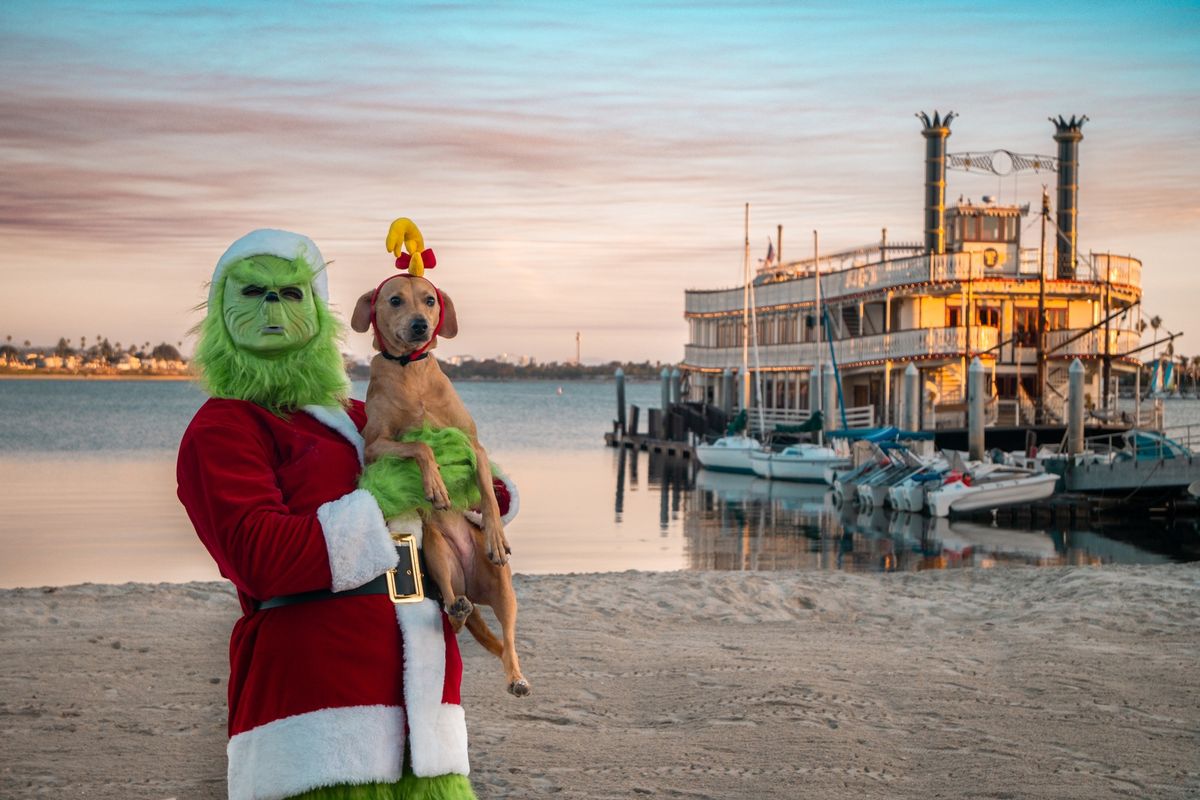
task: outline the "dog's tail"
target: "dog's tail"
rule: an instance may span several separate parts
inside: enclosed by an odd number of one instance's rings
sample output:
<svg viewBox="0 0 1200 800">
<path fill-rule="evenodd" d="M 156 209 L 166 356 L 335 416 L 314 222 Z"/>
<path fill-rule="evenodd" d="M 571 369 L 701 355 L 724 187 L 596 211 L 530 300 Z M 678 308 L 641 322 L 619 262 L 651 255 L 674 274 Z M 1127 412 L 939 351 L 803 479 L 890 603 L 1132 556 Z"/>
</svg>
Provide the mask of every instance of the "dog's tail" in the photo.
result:
<svg viewBox="0 0 1200 800">
<path fill-rule="evenodd" d="M 474 638 L 487 650 L 497 657 L 501 657 L 505 648 L 501 641 L 497 639 L 477 610 L 467 617 L 465 625 Z"/>
</svg>

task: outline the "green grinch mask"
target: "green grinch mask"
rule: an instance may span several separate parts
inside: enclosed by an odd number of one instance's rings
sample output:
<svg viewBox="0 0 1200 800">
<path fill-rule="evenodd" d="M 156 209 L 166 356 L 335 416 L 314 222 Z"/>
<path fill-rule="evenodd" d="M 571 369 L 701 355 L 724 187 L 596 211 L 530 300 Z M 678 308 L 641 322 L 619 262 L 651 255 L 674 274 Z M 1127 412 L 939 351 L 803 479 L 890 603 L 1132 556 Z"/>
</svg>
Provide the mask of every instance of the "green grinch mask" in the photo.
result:
<svg viewBox="0 0 1200 800">
<path fill-rule="evenodd" d="M 210 296 L 208 314 L 199 327 L 199 340 L 194 362 L 204 387 L 214 397 L 245 400 L 262 406 L 281 416 L 307 405 L 344 405 L 348 396 L 349 384 L 338 345 L 343 330 L 313 288 L 314 270 L 300 256 L 294 260 L 268 255 L 253 255 L 230 265 L 220 274 Z"/>
<path fill-rule="evenodd" d="M 235 346 L 263 357 L 271 358 L 293 351 L 309 342 L 318 333 L 319 325 L 311 284 L 312 272 L 301 262 L 292 262 L 276 256 L 259 255 L 238 262 L 228 269 L 222 296 L 224 322 Z"/>
</svg>

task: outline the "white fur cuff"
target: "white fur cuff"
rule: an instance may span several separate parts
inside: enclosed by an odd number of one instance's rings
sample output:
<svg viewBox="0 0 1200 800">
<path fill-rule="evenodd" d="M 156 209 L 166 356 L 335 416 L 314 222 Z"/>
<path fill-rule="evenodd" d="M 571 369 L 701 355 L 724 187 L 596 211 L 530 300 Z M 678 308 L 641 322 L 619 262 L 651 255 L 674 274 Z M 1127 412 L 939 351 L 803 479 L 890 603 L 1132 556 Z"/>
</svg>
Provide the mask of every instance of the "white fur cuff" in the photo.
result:
<svg viewBox="0 0 1200 800">
<path fill-rule="evenodd" d="M 331 589 L 336 592 L 355 588 L 364 584 L 397 564 L 397 554 L 381 512 L 373 496 L 365 490 L 360 489 L 319 507 L 317 513 L 325 537 L 332 577 Z"/>
<path fill-rule="evenodd" d="M 228 744 L 228 795 L 231 800 L 278 800 L 320 787 L 340 783 L 392 782 L 401 778 L 405 736 L 405 713 L 401 707 L 376 705 L 323 709 L 277 720 L 231 737 Z"/>
</svg>

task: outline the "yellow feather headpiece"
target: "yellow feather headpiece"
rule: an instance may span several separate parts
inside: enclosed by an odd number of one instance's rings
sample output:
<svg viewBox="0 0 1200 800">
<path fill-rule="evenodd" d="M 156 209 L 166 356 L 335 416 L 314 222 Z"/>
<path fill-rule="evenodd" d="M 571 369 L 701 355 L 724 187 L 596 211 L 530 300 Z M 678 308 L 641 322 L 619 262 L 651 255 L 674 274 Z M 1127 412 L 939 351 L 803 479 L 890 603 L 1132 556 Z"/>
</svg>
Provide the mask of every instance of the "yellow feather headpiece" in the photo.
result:
<svg viewBox="0 0 1200 800">
<path fill-rule="evenodd" d="M 414 222 L 407 218 L 398 218 L 391 223 L 386 240 L 386 249 L 396 257 L 396 269 L 407 270 L 412 276 L 422 276 L 425 270 L 436 267 L 436 259 L 432 250 L 425 248 L 422 234 Z"/>
</svg>

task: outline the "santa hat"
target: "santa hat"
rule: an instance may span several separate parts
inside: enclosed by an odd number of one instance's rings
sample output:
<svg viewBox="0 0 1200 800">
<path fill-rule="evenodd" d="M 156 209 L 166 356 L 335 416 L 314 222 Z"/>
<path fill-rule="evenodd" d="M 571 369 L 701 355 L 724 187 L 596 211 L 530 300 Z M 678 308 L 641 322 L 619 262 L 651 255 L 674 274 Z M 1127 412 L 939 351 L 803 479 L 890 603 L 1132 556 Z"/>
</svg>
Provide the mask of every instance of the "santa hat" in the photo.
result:
<svg viewBox="0 0 1200 800">
<path fill-rule="evenodd" d="M 220 280 L 228 267 L 250 257 L 261 255 L 271 255 L 291 261 L 301 258 L 311 267 L 314 273 L 312 287 L 316 294 L 328 303 L 329 298 L 324 259 L 314 242 L 306 236 L 286 231 L 273 229 L 259 229 L 246 234 L 229 246 L 216 265 L 209 289 L 209 306 L 213 305 Z"/>
</svg>

